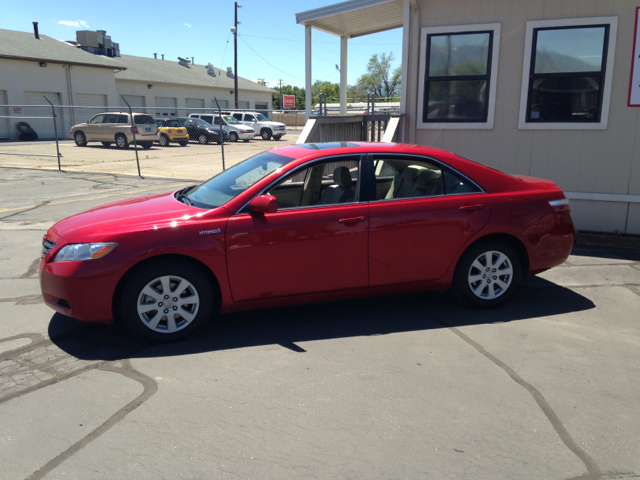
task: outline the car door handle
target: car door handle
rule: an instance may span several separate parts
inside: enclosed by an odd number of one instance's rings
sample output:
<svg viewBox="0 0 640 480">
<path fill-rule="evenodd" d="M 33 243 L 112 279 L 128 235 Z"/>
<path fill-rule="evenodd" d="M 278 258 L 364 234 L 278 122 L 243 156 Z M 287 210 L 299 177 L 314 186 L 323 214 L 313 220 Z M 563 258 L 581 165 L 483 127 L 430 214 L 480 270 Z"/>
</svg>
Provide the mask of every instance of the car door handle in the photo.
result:
<svg viewBox="0 0 640 480">
<path fill-rule="evenodd" d="M 361 217 L 353 217 L 341 219 L 338 222 L 346 225 L 354 225 L 361 222 L 365 221 L 365 217 L 363 216 L 359 216 Z"/>
<path fill-rule="evenodd" d="M 463 211 L 470 214 L 476 213 L 479 210 L 483 209 L 485 205 L 479 204 L 473 204 L 469 205 L 465 205 L 459 208 Z"/>
</svg>

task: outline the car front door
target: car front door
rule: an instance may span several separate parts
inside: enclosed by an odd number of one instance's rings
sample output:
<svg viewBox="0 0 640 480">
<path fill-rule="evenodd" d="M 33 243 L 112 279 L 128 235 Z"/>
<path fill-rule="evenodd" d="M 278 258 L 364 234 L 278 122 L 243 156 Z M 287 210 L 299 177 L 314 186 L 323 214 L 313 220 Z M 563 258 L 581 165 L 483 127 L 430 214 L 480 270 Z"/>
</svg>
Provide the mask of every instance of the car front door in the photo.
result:
<svg viewBox="0 0 640 480">
<path fill-rule="evenodd" d="M 361 200 L 359 184 L 359 157 L 334 159 L 330 164 L 321 162 L 297 171 L 263 192 L 274 195 L 283 206 L 275 213 L 255 214 L 243 210 L 230 218 L 227 225 L 226 238 L 228 273 L 234 302 L 362 288 L 368 287 L 368 244 L 369 212 L 368 203 Z M 333 173 L 341 167 L 342 180 L 333 178 Z M 348 188 L 353 189 L 353 195 L 349 195 Z M 349 175 L 353 182 L 349 188 Z M 340 196 L 340 188 L 345 195 Z"/>
<path fill-rule="evenodd" d="M 370 287 L 434 280 L 438 279 L 445 275 L 454 257 L 463 245 L 485 226 L 490 216 L 491 208 L 489 195 L 469 179 L 434 160 L 423 157 L 396 155 L 371 155 L 371 170 L 376 183 L 375 193 L 370 194 L 376 199 L 370 203 L 369 272 Z"/>
<path fill-rule="evenodd" d="M 87 141 L 99 141 L 103 140 L 102 131 L 103 127 L 103 123 L 107 115 L 103 114 L 99 114 L 90 119 L 87 126 L 84 128 Z"/>
<path fill-rule="evenodd" d="M 182 121 L 182 122 L 189 136 L 190 140 L 197 140 L 200 132 L 200 129 L 191 121 L 187 119 L 186 119 Z"/>
</svg>

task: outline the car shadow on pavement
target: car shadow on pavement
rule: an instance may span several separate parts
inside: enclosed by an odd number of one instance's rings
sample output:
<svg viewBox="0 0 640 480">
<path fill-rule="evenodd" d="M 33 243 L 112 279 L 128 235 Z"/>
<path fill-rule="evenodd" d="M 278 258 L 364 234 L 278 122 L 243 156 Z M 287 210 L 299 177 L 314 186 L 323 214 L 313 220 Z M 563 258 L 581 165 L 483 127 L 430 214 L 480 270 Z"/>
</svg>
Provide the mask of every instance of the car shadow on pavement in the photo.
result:
<svg viewBox="0 0 640 480">
<path fill-rule="evenodd" d="M 189 338 L 171 344 L 152 344 L 133 335 L 125 326 L 116 324 L 92 324 L 81 322 L 55 313 L 50 323 L 48 333 L 50 338 L 59 348 L 73 356 L 85 360 L 111 360 L 173 356 L 267 345 L 278 345 L 300 353 L 306 352 L 299 343 L 311 341 L 361 336 L 371 336 L 482 324 L 509 322 L 589 310 L 595 307 L 592 301 L 573 291 L 537 277 L 524 279 L 512 298 L 503 306 L 488 310 L 477 310 L 457 303 L 450 293 L 432 292 L 397 295 L 251 311 L 223 315 Z"/>
</svg>

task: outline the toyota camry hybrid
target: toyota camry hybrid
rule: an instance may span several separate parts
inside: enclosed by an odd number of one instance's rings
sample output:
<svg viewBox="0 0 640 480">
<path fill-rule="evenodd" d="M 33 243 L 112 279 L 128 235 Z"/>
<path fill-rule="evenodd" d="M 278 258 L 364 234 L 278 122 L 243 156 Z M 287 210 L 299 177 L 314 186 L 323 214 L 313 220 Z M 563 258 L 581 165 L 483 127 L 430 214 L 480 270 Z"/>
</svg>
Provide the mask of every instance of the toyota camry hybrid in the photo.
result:
<svg viewBox="0 0 640 480">
<path fill-rule="evenodd" d="M 508 175 L 442 150 L 415 145 L 351 142 L 285 146 L 262 152 L 198 185 L 171 192 L 139 197 L 100 206 L 57 222 L 44 236 L 40 265 L 41 288 L 46 304 L 60 313 L 86 322 L 123 322 L 133 331 L 153 341 L 175 340 L 195 331 L 218 313 L 374 295 L 452 288 L 459 299 L 478 308 L 497 306 L 509 298 L 521 279 L 563 263 L 571 251 L 575 233 L 566 196 L 554 182 L 532 177 Z"/>
</svg>

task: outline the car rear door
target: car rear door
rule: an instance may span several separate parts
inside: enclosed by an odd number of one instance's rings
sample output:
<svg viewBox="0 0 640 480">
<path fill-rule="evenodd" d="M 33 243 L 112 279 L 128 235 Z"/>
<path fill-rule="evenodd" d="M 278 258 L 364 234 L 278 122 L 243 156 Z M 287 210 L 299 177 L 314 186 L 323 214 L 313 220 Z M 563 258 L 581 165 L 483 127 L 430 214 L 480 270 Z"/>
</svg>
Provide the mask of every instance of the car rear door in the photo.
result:
<svg viewBox="0 0 640 480">
<path fill-rule="evenodd" d="M 434 280 L 444 276 L 459 250 L 487 224 L 491 211 L 490 196 L 471 180 L 432 159 L 405 155 L 370 155 L 371 177 L 377 185 L 371 189 L 371 195 L 374 200 L 370 202 L 369 271 L 369 283 L 371 287 Z M 415 175 L 403 175 L 405 168 L 416 169 Z M 386 168 L 392 165 L 398 168 Z"/>
<path fill-rule="evenodd" d="M 290 208 L 281 208 L 276 213 L 255 214 L 240 212 L 230 218 L 227 225 L 226 238 L 228 273 L 234 302 L 363 288 L 368 286 L 368 203 L 361 197 L 353 197 L 345 203 L 325 205 L 318 205 L 317 197 L 311 197 L 307 206 L 302 200 L 302 191 L 298 205 Z M 326 164 L 331 171 L 347 161 L 359 164 L 358 156 Z M 305 172 L 304 179 L 289 177 L 286 181 L 295 180 L 301 183 L 301 188 L 311 187 Z M 316 176 L 319 196 L 321 184 L 334 182 Z M 296 186 L 281 184 L 280 191 L 289 190 Z M 357 183 L 361 178 L 356 178 L 356 195 L 361 195 Z M 266 188 L 265 193 L 273 191 Z"/>
</svg>

